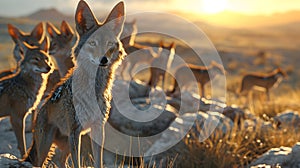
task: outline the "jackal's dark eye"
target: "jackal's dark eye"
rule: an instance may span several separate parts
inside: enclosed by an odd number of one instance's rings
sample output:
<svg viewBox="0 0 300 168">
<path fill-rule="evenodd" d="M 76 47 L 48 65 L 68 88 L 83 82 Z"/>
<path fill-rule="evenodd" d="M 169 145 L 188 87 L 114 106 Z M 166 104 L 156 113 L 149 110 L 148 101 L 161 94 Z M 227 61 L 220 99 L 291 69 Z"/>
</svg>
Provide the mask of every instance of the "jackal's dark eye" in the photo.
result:
<svg viewBox="0 0 300 168">
<path fill-rule="evenodd" d="M 42 59 L 39 57 L 35 57 L 36 62 L 37 61 L 40 61 Z"/>
<path fill-rule="evenodd" d="M 96 42 L 94 41 L 90 41 L 89 44 L 91 46 L 96 46 Z"/>
</svg>

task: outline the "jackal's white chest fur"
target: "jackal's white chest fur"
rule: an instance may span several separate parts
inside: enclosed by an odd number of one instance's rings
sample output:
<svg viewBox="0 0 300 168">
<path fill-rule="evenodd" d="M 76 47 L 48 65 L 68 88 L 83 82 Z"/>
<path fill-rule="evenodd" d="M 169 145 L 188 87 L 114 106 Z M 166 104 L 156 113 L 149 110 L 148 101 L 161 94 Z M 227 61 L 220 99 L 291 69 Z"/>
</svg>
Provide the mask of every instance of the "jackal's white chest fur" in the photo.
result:
<svg viewBox="0 0 300 168">
<path fill-rule="evenodd" d="M 89 67 L 89 69 L 88 70 L 84 68 L 78 68 L 74 71 L 72 84 L 73 102 L 75 109 L 76 118 L 79 120 L 80 124 L 83 128 L 83 129 L 87 129 L 91 127 L 92 125 L 97 124 L 102 124 L 105 117 L 102 113 L 100 107 L 104 105 L 99 103 L 97 100 L 95 85 L 96 85 L 96 81 L 97 67 Z M 99 100 L 100 102 L 105 100 Z"/>
</svg>

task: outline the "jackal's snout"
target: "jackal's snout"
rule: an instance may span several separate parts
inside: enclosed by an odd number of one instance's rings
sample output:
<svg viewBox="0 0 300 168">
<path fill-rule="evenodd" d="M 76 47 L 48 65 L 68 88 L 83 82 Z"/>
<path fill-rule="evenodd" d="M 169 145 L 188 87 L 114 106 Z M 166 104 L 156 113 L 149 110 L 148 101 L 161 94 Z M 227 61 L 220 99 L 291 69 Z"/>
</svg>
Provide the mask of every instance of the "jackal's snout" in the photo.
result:
<svg viewBox="0 0 300 168">
<path fill-rule="evenodd" d="M 109 62 L 109 58 L 108 60 L 107 56 L 104 56 L 100 58 L 100 62 L 99 66 L 107 66 Z"/>
<path fill-rule="evenodd" d="M 51 68 L 51 64 L 49 63 L 45 63 L 47 62 L 43 63 L 41 64 L 43 65 L 34 65 L 33 70 L 38 73 L 46 73 L 50 72 Z"/>
</svg>

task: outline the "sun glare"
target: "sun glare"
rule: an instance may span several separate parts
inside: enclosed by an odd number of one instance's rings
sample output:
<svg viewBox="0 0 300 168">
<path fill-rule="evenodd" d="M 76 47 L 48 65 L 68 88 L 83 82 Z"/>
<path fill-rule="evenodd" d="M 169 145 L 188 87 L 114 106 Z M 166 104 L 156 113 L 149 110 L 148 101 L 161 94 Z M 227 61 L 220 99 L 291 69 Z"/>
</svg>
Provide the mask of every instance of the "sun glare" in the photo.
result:
<svg viewBox="0 0 300 168">
<path fill-rule="evenodd" d="M 225 9 L 226 11 L 227 5 L 227 0 L 202 0 L 201 7 L 201 12 L 208 13 L 208 14 L 212 14 L 224 11 Z"/>
</svg>

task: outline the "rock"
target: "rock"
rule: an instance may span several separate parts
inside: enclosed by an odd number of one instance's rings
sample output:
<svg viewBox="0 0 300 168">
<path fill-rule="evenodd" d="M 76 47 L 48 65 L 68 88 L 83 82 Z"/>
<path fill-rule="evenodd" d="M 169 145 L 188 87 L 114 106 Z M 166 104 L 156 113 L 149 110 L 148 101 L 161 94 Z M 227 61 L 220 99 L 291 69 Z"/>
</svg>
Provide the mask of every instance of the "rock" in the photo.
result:
<svg viewBox="0 0 300 168">
<path fill-rule="evenodd" d="M 203 112 L 209 111 L 213 111 L 222 113 L 224 109 L 226 106 L 227 105 L 223 102 L 219 100 L 215 99 L 213 100 L 209 99 L 201 98 L 201 102 L 199 111 L 205 111 Z"/>
<path fill-rule="evenodd" d="M 127 102 L 129 101 L 119 100 L 113 101 L 109 119 L 108 122 L 115 128 L 120 131 L 129 135 L 136 136 L 150 136 L 158 133 L 166 129 L 170 124 L 176 117 L 178 112 L 171 106 L 166 104 L 166 100 L 162 91 L 157 90 L 150 94 L 150 98 L 136 98 L 131 101 Z"/>
<path fill-rule="evenodd" d="M 298 129 L 300 129 L 300 117 L 298 112 L 288 111 L 283 112 L 278 114 L 273 118 L 275 122 L 279 128 L 288 128 L 292 127 Z"/>
<path fill-rule="evenodd" d="M 238 121 L 237 122 L 239 125 L 241 121 L 246 119 L 247 118 L 248 118 L 246 114 L 242 109 L 235 107 L 230 106 L 226 106 L 223 111 L 223 115 L 224 115 L 229 118 L 234 122 L 234 121 Z"/>
<path fill-rule="evenodd" d="M 149 87 L 138 83 L 134 81 L 129 82 L 129 81 L 116 80 L 114 84 L 112 106 L 108 123 L 112 125 L 116 129 L 120 131 L 129 135 L 136 136 L 149 136 L 160 132 L 167 128 L 170 123 L 175 119 L 177 111 L 173 108 L 166 104 L 166 98 L 164 92 L 161 90 L 152 90 L 149 94 Z"/>
<path fill-rule="evenodd" d="M 175 119 L 177 115 L 174 111 L 163 110 L 161 114 L 157 113 L 155 113 L 151 110 L 160 111 L 161 111 L 161 109 L 156 109 L 156 108 L 144 111 L 136 109 L 137 110 L 131 110 L 131 112 L 136 114 L 137 120 L 130 119 L 130 118 L 123 115 L 120 111 L 113 107 L 110 116 L 108 120 L 108 123 L 118 130 L 128 135 L 137 136 L 150 136 L 158 133 L 166 129 L 170 124 Z M 153 113 L 153 120 L 142 122 L 143 120 L 147 120 L 147 118 L 151 117 L 151 113 Z M 142 117 L 144 116 L 145 118 Z"/>
<path fill-rule="evenodd" d="M 131 98 L 131 99 L 143 97 L 148 97 L 150 87 L 141 83 L 142 82 L 133 81 L 115 80 L 114 83 L 113 90 L 112 88 L 113 97 L 117 97 L 116 96 L 123 98 Z"/>
<path fill-rule="evenodd" d="M 16 156 L 9 154 L 0 154 L 0 166 L 1 168 L 8 167 L 26 168 L 30 168 L 33 166 L 30 163 L 26 162 L 22 162 L 18 160 Z"/>
<path fill-rule="evenodd" d="M 167 100 L 168 104 L 169 104 L 176 108 L 180 113 L 180 114 L 189 113 L 200 111 L 206 112 L 209 111 L 213 111 L 222 112 L 224 107 L 226 107 L 227 106 L 223 103 L 218 101 L 212 100 L 206 100 L 208 99 L 198 97 L 198 95 L 194 95 L 189 92 L 186 91 L 181 94 L 181 98 L 173 98 Z"/>
<path fill-rule="evenodd" d="M 233 122 L 228 118 L 221 114 L 217 112 L 210 112 L 206 113 L 202 112 L 196 113 L 186 113 L 181 116 L 177 117 L 174 122 L 170 125 L 166 131 L 164 131 L 160 139 L 157 140 L 149 149 L 145 154 L 145 156 L 150 156 L 166 151 L 170 148 L 174 146 L 179 142 L 187 135 L 190 131 L 196 134 L 200 141 L 203 141 L 212 135 L 217 136 L 223 135 L 230 132 L 233 126 Z M 184 149 L 178 149 L 179 152 Z"/>
<path fill-rule="evenodd" d="M 287 147 L 273 148 L 268 151 L 256 160 L 249 165 L 252 166 L 256 166 L 262 164 L 266 164 L 271 166 L 275 166 L 277 165 L 283 167 L 289 167 L 296 168 L 300 168 L 300 159 L 299 161 L 300 155 L 300 142 L 298 142 L 291 148 L 292 147 Z"/>
<path fill-rule="evenodd" d="M 258 117 L 254 117 L 256 118 L 247 119 L 242 121 L 240 125 L 241 127 L 241 128 L 245 129 L 249 131 L 252 131 L 259 130 L 263 132 L 266 132 L 274 129 L 274 127 L 272 123 L 268 121 L 264 121 L 264 120 Z"/>
<path fill-rule="evenodd" d="M 207 112 L 207 113 L 209 116 L 210 117 L 206 119 L 209 121 L 214 122 L 218 123 L 218 124 L 215 130 L 215 133 L 221 133 L 223 135 L 231 132 L 232 128 L 234 125 L 232 121 L 227 117 L 222 114 L 221 114 L 218 112 Z M 211 120 L 210 118 L 211 116 Z"/>
<path fill-rule="evenodd" d="M 251 166 L 251 168 L 282 168 L 278 165 L 274 166 L 263 164 L 259 164 L 261 165 Z"/>
</svg>

